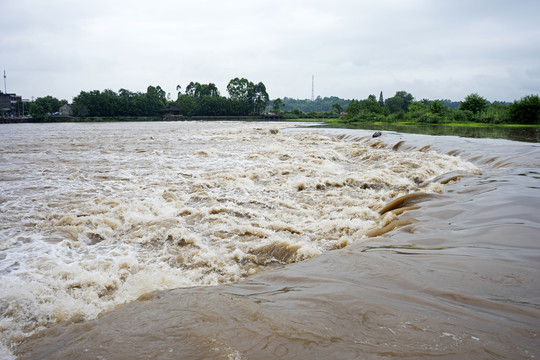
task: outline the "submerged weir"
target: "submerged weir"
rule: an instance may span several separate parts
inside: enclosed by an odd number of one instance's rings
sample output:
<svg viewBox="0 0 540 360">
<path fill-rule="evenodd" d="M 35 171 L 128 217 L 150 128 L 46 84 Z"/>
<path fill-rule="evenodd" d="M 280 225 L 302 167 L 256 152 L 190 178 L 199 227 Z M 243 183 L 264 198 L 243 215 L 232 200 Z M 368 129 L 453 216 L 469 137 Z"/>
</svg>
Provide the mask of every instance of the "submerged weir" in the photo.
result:
<svg viewBox="0 0 540 360">
<path fill-rule="evenodd" d="M 387 279 L 409 267 L 384 256 L 374 262 L 373 249 L 392 249 L 394 253 L 425 252 L 406 236 L 420 235 L 426 226 L 443 227 L 424 215 L 453 204 L 441 217 L 449 219 L 465 211 L 456 201 L 472 201 L 476 189 L 467 200 L 459 192 L 460 187 L 483 180 L 484 174 L 516 163 L 500 156 L 471 155 L 479 149 L 446 149 L 406 136 L 385 134 L 374 139 L 369 132 L 299 128 L 289 123 L 184 122 L 180 123 L 9 125 L 9 132 L 2 133 L 0 181 L 1 191 L 0 273 L 1 279 L 0 308 L 2 339 L 6 353 L 22 342 L 18 355 L 22 358 L 44 351 L 52 354 L 45 358 L 106 356 L 125 359 L 135 354 L 120 334 L 116 348 L 100 353 L 108 342 L 96 333 L 129 334 L 128 328 L 138 327 L 144 333 L 138 333 L 151 357 L 184 354 L 194 357 L 235 358 L 307 357 L 333 348 L 325 345 L 329 335 L 343 352 L 329 351 L 340 358 L 376 349 L 374 341 L 329 333 L 320 325 L 352 327 L 347 321 L 356 317 L 355 326 L 369 325 L 370 311 L 359 309 L 358 296 L 366 291 L 364 306 L 376 303 L 387 333 L 416 326 L 406 315 L 393 324 L 388 314 L 433 305 L 433 300 L 422 300 L 414 291 L 441 280 L 427 269 L 411 275 L 409 286 L 389 281 L 384 290 L 374 285 L 366 275 Z M 77 346 L 66 339 L 84 329 L 92 332 L 96 342 Z M 462 283 L 468 289 L 430 292 L 454 300 L 467 297 L 469 284 Z M 293 340 L 303 323 L 314 338 L 301 345 Z M 174 328 L 154 350 L 151 337 L 170 326 Z M 267 334 L 267 346 L 250 343 L 249 333 Z M 434 315 L 432 320 L 426 318 L 423 331 L 428 335 L 442 319 Z M 330 311 L 329 302 L 340 303 L 345 297 L 351 309 Z M 440 344 L 455 341 L 455 330 L 442 331 Z M 237 342 L 218 333 L 237 328 Z M 434 241 L 432 248 L 449 249 L 448 240 Z M 405 242 L 386 235 L 399 228 Z M 177 319 L 177 324 L 169 326 L 159 312 Z M 395 344 L 408 348 L 403 342 L 411 334 L 403 332 Z M 455 254 L 440 258 L 444 269 Z M 215 330 L 195 328 L 198 323 L 213 325 Z M 399 304 L 399 292 L 409 299 L 408 305 Z M 306 303 L 306 297 L 319 298 L 319 305 Z M 466 300 L 473 307 L 484 306 L 476 300 Z M 133 314 L 147 317 L 145 326 Z M 26 339 L 49 328 L 34 340 Z M 453 313 L 442 305 L 441 313 Z M 471 315 L 462 311 L 457 318 Z"/>
</svg>

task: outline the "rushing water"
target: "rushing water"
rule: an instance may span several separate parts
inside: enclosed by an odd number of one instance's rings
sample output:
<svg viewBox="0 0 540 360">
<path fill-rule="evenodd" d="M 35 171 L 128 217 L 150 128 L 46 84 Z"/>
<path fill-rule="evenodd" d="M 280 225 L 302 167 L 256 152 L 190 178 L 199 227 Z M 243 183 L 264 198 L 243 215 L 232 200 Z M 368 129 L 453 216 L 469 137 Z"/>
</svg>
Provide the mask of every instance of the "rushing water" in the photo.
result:
<svg viewBox="0 0 540 360">
<path fill-rule="evenodd" d="M 0 325 L 2 347 L 0 357 L 57 359 L 210 358 L 223 359 L 324 358 L 532 358 L 540 356 L 540 280 L 539 276 L 540 248 L 540 152 L 539 145 L 500 140 L 435 137 L 387 132 L 375 140 L 367 130 L 307 129 L 284 123 L 184 122 L 180 123 L 33 124 L 3 125 L 0 140 Z"/>
</svg>

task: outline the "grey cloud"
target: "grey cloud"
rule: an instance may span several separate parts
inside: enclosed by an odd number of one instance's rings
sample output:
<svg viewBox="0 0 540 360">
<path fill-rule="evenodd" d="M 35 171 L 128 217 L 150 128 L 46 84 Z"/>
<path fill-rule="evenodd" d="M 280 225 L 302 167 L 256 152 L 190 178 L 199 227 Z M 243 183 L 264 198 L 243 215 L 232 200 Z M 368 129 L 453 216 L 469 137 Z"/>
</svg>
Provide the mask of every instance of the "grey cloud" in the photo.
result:
<svg viewBox="0 0 540 360">
<path fill-rule="evenodd" d="M 285 96 L 305 98 L 311 96 L 311 75 L 315 74 L 317 95 L 361 98 L 382 90 L 388 96 L 399 90 L 407 90 L 417 97 L 461 99 L 470 92 L 478 92 L 494 100 L 512 100 L 527 94 L 538 85 L 538 60 L 540 56 L 540 27 L 537 23 L 540 7 L 538 1 L 434 1 L 420 0 L 403 2 L 399 0 L 369 1 L 338 0 L 332 1 L 277 0 L 271 3 L 246 0 L 169 1 L 161 0 L 150 2 L 135 0 L 77 2 L 62 0 L 51 2 L 26 0 L 8 3 L 8 12 L 15 15 L 4 21 L 0 44 L 3 50 L 2 65 L 8 73 L 9 89 L 26 97 L 50 95 L 70 99 L 81 90 L 127 88 L 134 91 L 144 91 L 149 84 L 159 85 L 174 95 L 176 84 L 184 86 L 190 81 L 215 82 L 223 93 L 231 77 L 242 76 L 265 83 L 272 98 Z"/>
</svg>

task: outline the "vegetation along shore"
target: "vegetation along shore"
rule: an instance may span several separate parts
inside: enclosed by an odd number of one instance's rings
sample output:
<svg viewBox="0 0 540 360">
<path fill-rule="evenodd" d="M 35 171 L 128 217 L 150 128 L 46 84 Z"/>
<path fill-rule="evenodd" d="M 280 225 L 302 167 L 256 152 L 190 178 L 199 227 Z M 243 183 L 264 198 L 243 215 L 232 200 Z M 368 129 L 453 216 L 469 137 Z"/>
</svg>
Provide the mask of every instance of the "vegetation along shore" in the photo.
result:
<svg viewBox="0 0 540 360">
<path fill-rule="evenodd" d="M 243 78 L 233 78 L 227 85 L 228 96 L 222 96 L 214 83 L 203 84 L 191 81 L 184 90 L 177 85 L 176 101 L 159 86 L 148 86 L 145 93 L 121 89 L 117 92 L 109 89 L 104 90 L 82 91 L 74 97 L 72 103 L 49 96 L 38 98 L 26 106 L 26 111 L 16 114 L 12 111 L 1 114 L 4 122 L 30 121 L 37 122 L 66 121 L 150 121 L 161 120 L 168 116 L 170 120 L 205 119 L 250 119 L 321 120 L 333 126 L 364 127 L 368 125 L 380 128 L 391 125 L 400 127 L 441 124 L 455 128 L 489 126 L 527 126 L 536 133 L 540 124 L 540 99 L 538 95 L 530 94 L 512 102 L 490 102 L 477 93 L 468 94 L 462 101 L 417 99 L 407 91 L 399 91 L 393 96 L 385 99 L 381 91 L 378 97 L 371 95 L 362 100 L 328 97 L 305 100 L 287 98 L 270 100 L 265 85 L 261 82 L 255 83 Z M 60 113 L 62 106 L 67 109 Z"/>
</svg>

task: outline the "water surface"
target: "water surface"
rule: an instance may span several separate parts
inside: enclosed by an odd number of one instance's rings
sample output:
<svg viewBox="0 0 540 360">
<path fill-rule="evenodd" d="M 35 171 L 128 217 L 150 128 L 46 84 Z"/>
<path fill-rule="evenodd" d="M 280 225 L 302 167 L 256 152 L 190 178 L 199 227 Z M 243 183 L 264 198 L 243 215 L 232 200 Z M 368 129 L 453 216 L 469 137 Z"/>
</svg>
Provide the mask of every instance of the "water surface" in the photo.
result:
<svg viewBox="0 0 540 360">
<path fill-rule="evenodd" d="M 540 142 L 540 126 L 530 127 L 508 126 L 501 125 L 479 126 L 470 125 L 464 126 L 437 124 L 398 125 L 390 123 L 386 124 L 352 123 L 343 125 L 334 124 L 330 126 L 354 129 L 381 130 L 441 136 L 441 135 L 477 138 L 486 138 L 505 139 L 524 142 Z"/>
<path fill-rule="evenodd" d="M 539 145 L 500 140 L 441 137 L 386 132 L 374 140 L 368 130 L 306 129 L 283 123 L 179 123 L 7 125 L 1 136 L 1 164 L 0 313 L 3 344 L 21 358 L 172 358 L 339 358 L 531 358 L 538 356 L 539 306 Z"/>
</svg>

